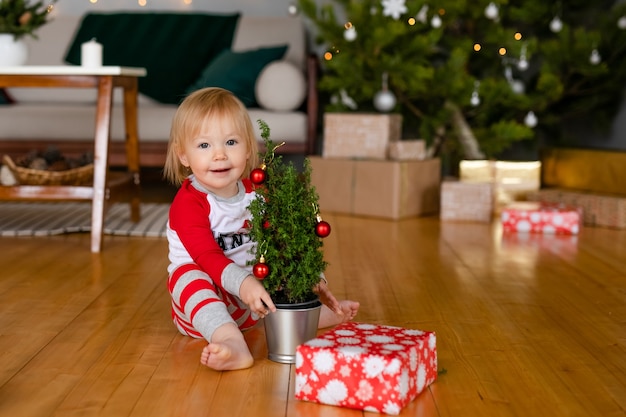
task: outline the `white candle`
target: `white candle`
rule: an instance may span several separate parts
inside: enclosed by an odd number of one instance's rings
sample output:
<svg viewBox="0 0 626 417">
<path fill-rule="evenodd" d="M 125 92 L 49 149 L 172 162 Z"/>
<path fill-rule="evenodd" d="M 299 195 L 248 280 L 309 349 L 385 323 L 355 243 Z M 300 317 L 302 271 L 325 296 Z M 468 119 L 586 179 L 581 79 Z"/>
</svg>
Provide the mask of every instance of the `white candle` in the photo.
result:
<svg viewBox="0 0 626 417">
<path fill-rule="evenodd" d="M 94 38 L 89 41 L 82 44 L 81 47 L 81 65 L 85 67 L 98 67 L 102 66 L 102 45 Z"/>
</svg>

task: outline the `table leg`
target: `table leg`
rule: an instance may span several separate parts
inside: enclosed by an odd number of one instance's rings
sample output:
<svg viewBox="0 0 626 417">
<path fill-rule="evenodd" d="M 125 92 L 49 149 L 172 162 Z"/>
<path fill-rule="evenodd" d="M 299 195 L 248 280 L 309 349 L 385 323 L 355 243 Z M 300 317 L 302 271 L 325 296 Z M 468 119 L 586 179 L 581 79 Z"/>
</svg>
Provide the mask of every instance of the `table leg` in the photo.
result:
<svg viewBox="0 0 626 417">
<path fill-rule="evenodd" d="M 95 129 L 94 158 L 94 169 L 91 234 L 91 252 L 96 253 L 101 251 L 104 217 L 105 212 L 106 186 L 110 135 L 113 80 L 110 76 L 99 77 Z"/>
<path fill-rule="evenodd" d="M 124 88 L 124 113 L 126 136 L 125 142 L 127 165 L 129 171 L 133 177 L 133 187 L 131 201 L 131 221 L 136 222 L 140 221 L 140 200 L 139 196 L 140 178 L 140 168 L 138 134 L 138 111 L 137 96 L 138 92 L 137 79 L 132 77 Z"/>
</svg>

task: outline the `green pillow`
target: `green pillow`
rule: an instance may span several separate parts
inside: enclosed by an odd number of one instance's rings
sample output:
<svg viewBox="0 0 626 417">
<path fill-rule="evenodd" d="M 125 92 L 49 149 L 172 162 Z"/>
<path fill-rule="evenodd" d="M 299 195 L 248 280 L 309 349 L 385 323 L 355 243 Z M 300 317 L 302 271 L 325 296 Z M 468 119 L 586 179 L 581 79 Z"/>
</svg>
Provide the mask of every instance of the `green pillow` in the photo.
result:
<svg viewBox="0 0 626 417">
<path fill-rule="evenodd" d="M 186 89 L 201 73 L 204 67 L 224 49 L 231 47 L 236 26 L 240 18 L 240 13 L 226 14 L 184 13 L 166 12 L 141 12 L 99 13 L 93 12 L 84 16 L 65 57 L 66 62 L 77 65 L 81 63 L 81 44 L 93 38 L 103 45 L 103 65 L 142 67 L 147 68 L 147 76 L 138 78 L 138 88 L 140 92 L 162 103 L 177 104 L 184 98 Z"/>
<path fill-rule="evenodd" d="M 216 56 L 204 69 L 200 77 L 187 90 L 188 94 L 196 90 L 206 87 L 220 87 L 229 90 L 234 94 L 248 107 L 258 106 L 255 97 L 255 85 L 257 77 L 265 66 L 271 62 L 282 58 L 287 50 L 287 45 L 274 47 L 270 47 L 238 52 L 226 49 Z"/>
</svg>

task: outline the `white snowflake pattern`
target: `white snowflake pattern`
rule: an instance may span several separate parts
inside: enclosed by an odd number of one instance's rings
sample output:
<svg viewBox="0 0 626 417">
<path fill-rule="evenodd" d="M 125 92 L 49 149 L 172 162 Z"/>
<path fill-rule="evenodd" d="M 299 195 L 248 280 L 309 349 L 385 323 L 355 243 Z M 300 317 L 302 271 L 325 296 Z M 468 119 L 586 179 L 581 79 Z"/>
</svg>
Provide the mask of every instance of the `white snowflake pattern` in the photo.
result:
<svg viewBox="0 0 626 417">
<path fill-rule="evenodd" d="M 363 364 L 364 372 L 368 378 L 375 378 L 384 371 L 385 367 L 385 361 L 383 357 L 377 356 L 371 356 L 366 358 Z"/>
<path fill-rule="evenodd" d="M 365 380 L 360 380 L 358 389 L 355 394 L 358 399 L 363 402 L 369 401 L 372 397 L 374 393 L 373 388 L 369 382 Z"/>
<path fill-rule="evenodd" d="M 339 372 L 342 377 L 349 377 L 351 373 L 351 370 L 349 366 L 345 365 L 343 367 L 342 365 L 339 371 Z"/>
<path fill-rule="evenodd" d="M 351 345 L 353 346 L 342 346 L 337 348 L 337 352 L 342 355 L 348 360 L 351 360 L 359 357 L 366 352 L 366 349 L 362 347 Z"/>
<path fill-rule="evenodd" d="M 411 329 L 407 329 L 403 332 L 406 334 L 410 336 L 420 336 L 424 334 L 426 332 L 419 330 Z"/>
<path fill-rule="evenodd" d="M 418 353 L 416 349 L 415 348 L 411 348 L 409 352 L 410 364 L 410 368 L 413 372 L 416 369 L 418 360 Z"/>
<path fill-rule="evenodd" d="M 377 326 L 375 325 L 363 323 L 359 323 L 361 324 L 357 324 L 356 327 L 357 328 L 361 330 L 372 330 L 377 328 Z"/>
<path fill-rule="evenodd" d="M 365 337 L 367 338 L 365 339 L 370 342 L 375 343 L 383 344 L 390 343 L 394 341 L 394 338 L 389 336 L 383 335 L 373 335 Z"/>
<path fill-rule="evenodd" d="M 397 403 L 389 401 L 383 406 L 383 411 L 385 414 L 394 415 L 398 415 L 400 411 L 401 407 Z"/>
<path fill-rule="evenodd" d="M 420 364 L 418 368 L 417 381 L 417 392 L 421 392 L 424 388 L 426 383 L 426 369 L 424 364 Z"/>
<path fill-rule="evenodd" d="M 304 361 L 304 359 L 300 351 L 298 350 L 296 350 L 296 358 L 295 356 L 296 362 L 295 360 L 296 369 L 298 369 L 303 365 Z"/>
<path fill-rule="evenodd" d="M 383 12 L 383 16 L 391 16 L 394 20 L 398 20 L 402 14 L 406 13 L 408 9 L 405 4 L 405 0 L 382 0 Z"/>
<path fill-rule="evenodd" d="M 326 386 L 319 390 L 318 394 L 318 398 L 322 403 L 332 405 L 338 405 L 346 399 L 348 392 L 347 388 L 343 382 L 335 379 L 329 381 Z"/>
<path fill-rule="evenodd" d="M 339 336 L 353 336 L 356 334 L 353 330 L 343 329 L 337 329 L 334 333 Z"/>
<path fill-rule="evenodd" d="M 405 348 L 401 345 L 393 343 L 389 343 L 391 344 L 385 344 L 383 347 L 383 349 L 390 351 L 400 351 L 404 349 Z"/>
<path fill-rule="evenodd" d="M 335 364 L 335 358 L 331 352 L 322 350 L 314 354 L 312 359 L 313 367 L 319 374 L 327 374 L 331 372 L 334 368 Z"/>
<path fill-rule="evenodd" d="M 295 392 L 298 393 L 303 392 L 304 394 L 307 387 L 308 387 L 308 391 L 310 391 L 311 387 L 307 384 L 308 380 L 306 375 L 301 374 L 297 373 L 296 375 L 295 384 Z"/>
<path fill-rule="evenodd" d="M 398 388 L 400 399 L 405 399 L 407 396 L 409 389 L 409 380 L 410 382 L 408 371 L 405 369 L 402 373 L 399 379 L 399 384 Z"/>
<path fill-rule="evenodd" d="M 392 359 L 389 363 L 386 368 L 385 367 L 384 373 L 390 375 L 394 375 L 398 373 L 401 368 L 401 361 L 397 359 Z"/>
<path fill-rule="evenodd" d="M 348 345 L 356 345 L 360 344 L 360 340 L 359 338 L 351 337 L 341 337 L 336 339 L 339 344 Z"/>
<path fill-rule="evenodd" d="M 313 347 L 329 347 L 335 345 L 334 341 L 326 339 L 318 338 L 314 338 L 316 339 L 312 339 L 305 343 L 305 345 Z"/>
</svg>

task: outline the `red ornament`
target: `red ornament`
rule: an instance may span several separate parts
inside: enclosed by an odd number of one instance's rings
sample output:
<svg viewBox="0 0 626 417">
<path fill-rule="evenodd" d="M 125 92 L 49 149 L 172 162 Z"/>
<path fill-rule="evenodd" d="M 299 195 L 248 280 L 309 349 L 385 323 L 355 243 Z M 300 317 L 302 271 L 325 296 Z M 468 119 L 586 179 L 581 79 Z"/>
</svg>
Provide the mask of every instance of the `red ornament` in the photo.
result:
<svg viewBox="0 0 626 417">
<path fill-rule="evenodd" d="M 323 238 L 327 237 L 330 233 L 331 232 L 331 228 L 330 224 L 325 221 L 321 220 L 319 221 L 318 221 L 315 227 L 315 232 L 317 236 Z"/>
<path fill-rule="evenodd" d="M 258 263 L 253 266 L 253 274 L 257 279 L 262 280 L 268 276 L 270 271 L 269 265 L 265 264 L 265 260 L 264 256 L 261 256 Z"/>
<path fill-rule="evenodd" d="M 260 185 L 262 184 L 266 181 L 267 175 L 267 174 L 265 170 L 266 166 L 263 164 L 260 168 L 256 168 L 251 171 L 250 175 L 250 179 L 254 185 Z"/>
</svg>

